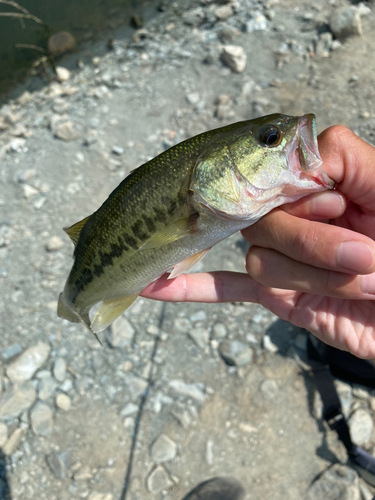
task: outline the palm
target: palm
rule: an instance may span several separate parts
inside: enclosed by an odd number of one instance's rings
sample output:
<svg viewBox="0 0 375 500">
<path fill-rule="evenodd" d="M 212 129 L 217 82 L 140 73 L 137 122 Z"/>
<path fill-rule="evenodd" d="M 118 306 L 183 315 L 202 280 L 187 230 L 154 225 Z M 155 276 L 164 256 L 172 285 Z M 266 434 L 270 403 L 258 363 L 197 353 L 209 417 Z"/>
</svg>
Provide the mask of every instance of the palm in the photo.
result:
<svg viewBox="0 0 375 500">
<path fill-rule="evenodd" d="M 259 302 L 281 318 L 310 331 L 327 344 L 350 351 L 356 356 L 364 358 L 375 358 L 375 303 L 371 301 L 356 301 L 345 299 L 337 299 L 300 292 L 263 287 L 259 288 Z"/>
</svg>

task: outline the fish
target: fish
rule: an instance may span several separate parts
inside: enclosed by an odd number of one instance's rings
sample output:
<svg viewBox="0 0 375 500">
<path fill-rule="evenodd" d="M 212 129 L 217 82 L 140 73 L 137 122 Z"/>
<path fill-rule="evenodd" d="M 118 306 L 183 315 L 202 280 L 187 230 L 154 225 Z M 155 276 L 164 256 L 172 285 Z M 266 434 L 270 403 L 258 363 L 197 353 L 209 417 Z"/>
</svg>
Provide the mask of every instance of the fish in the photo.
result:
<svg viewBox="0 0 375 500">
<path fill-rule="evenodd" d="M 281 114 L 272 114 L 255 119 L 238 122 L 199 134 L 174 146 L 132 171 L 114 190 L 96 212 L 73 225 L 64 229 L 75 245 L 74 262 L 58 302 L 58 316 L 72 322 L 82 322 L 94 335 L 104 330 L 127 309 L 147 286 L 169 271 L 172 279 L 190 270 L 217 243 L 244 228 L 253 224 L 273 209 L 285 203 L 295 201 L 308 194 L 334 188 L 334 183 L 323 170 L 318 148 L 315 114 L 308 114 L 298 117 Z M 95 314 L 91 311 L 100 306 Z"/>
</svg>

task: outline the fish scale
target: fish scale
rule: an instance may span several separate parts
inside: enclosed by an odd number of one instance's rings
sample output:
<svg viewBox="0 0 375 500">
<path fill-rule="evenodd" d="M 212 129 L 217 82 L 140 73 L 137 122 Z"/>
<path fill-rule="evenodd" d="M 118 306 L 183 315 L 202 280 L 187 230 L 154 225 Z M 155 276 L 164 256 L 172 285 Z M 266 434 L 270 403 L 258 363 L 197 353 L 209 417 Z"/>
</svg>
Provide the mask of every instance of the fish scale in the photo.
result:
<svg viewBox="0 0 375 500">
<path fill-rule="evenodd" d="M 216 243 L 254 222 L 278 205 L 298 199 L 308 193 L 331 188 L 332 183 L 321 169 L 321 161 L 317 147 L 314 116 L 293 117 L 276 114 L 233 124 L 195 136 L 169 149 L 130 173 L 110 195 L 100 208 L 89 217 L 65 230 L 75 243 L 74 262 L 63 292 L 59 296 L 58 315 L 74 322 L 81 321 L 95 333 L 104 329 L 130 305 L 146 286 L 157 279 L 168 270 L 173 268 L 172 277 L 189 270 Z M 90 310 L 96 303 L 102 303 L 93 320 L 90 319 Z M 300 158 L 309 158 L 308 166 L 300 164 Z"/>
</svg>

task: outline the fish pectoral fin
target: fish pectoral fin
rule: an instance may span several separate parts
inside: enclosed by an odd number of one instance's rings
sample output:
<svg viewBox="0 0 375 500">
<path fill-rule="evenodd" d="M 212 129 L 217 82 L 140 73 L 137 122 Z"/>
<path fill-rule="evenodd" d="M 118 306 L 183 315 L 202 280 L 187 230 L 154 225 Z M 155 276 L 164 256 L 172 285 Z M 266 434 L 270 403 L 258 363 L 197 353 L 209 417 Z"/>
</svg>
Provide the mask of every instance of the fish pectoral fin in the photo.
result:
<svg viewBox="0 0 375 500">
<path fill-rule="evenodd" d="M 197 216 L 198 215 L 194 214 L 188 218 L 180 219 L 160 230 L 152 236 L 141 246 L 139 250 L 144 250 L 148 249 L 157 248 L 173 242 L 185 237 L 198 231 L 195 226 L 196 224 Z"/>
<path fill-rule="evenodd" d="M 135 300 L 139 294 L 133 294 L 125 297 L 112 299 L 104 300 L 94 318 L 90 326 L 91 331 L 96 334 L 102 331 L 106 328 L 122 314 Z"/>
<path fill-rule="evenodd" d="M 204 250 L 193 255 L 187 258 L 181 262 L 174 266 L 173 270 L 168 277 L 168 279 L 172 279 L 177 277 L 182 274 L 187 272 L 196 264 L 207 254 L 210 249 L 209 247 L 208 249 Z"/>
<path fill-rule="evenodd" d="M 63 229 L 68 235 L 75 245 L 77 244 L 80 234 L 83 228 L 88 220 L 91 216 L 91 215 L 69 227 L 64 227 Z"/>
</svg>

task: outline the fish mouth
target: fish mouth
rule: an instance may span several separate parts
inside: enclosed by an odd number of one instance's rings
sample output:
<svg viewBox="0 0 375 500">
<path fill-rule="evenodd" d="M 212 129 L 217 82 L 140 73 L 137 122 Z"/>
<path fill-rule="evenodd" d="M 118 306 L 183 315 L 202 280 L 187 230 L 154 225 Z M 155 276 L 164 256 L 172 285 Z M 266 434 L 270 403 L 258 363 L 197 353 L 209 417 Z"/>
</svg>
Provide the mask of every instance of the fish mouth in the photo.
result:
<svg viewBox="0 0 375 500">
<path fill-rule="evenodd" d="M 307 114 L 299 117 L 296 131 L 287 151 L 288 162 L 293 172 L 301 178 L 305 177 L 319 185 L 327 189 L 333 189 L 336 183 L 322 170 L 321 166 L 323 162 L 320 156 L 318 146 L 316 130 L 316 118 L 314 114 Z"/>
</svg>

